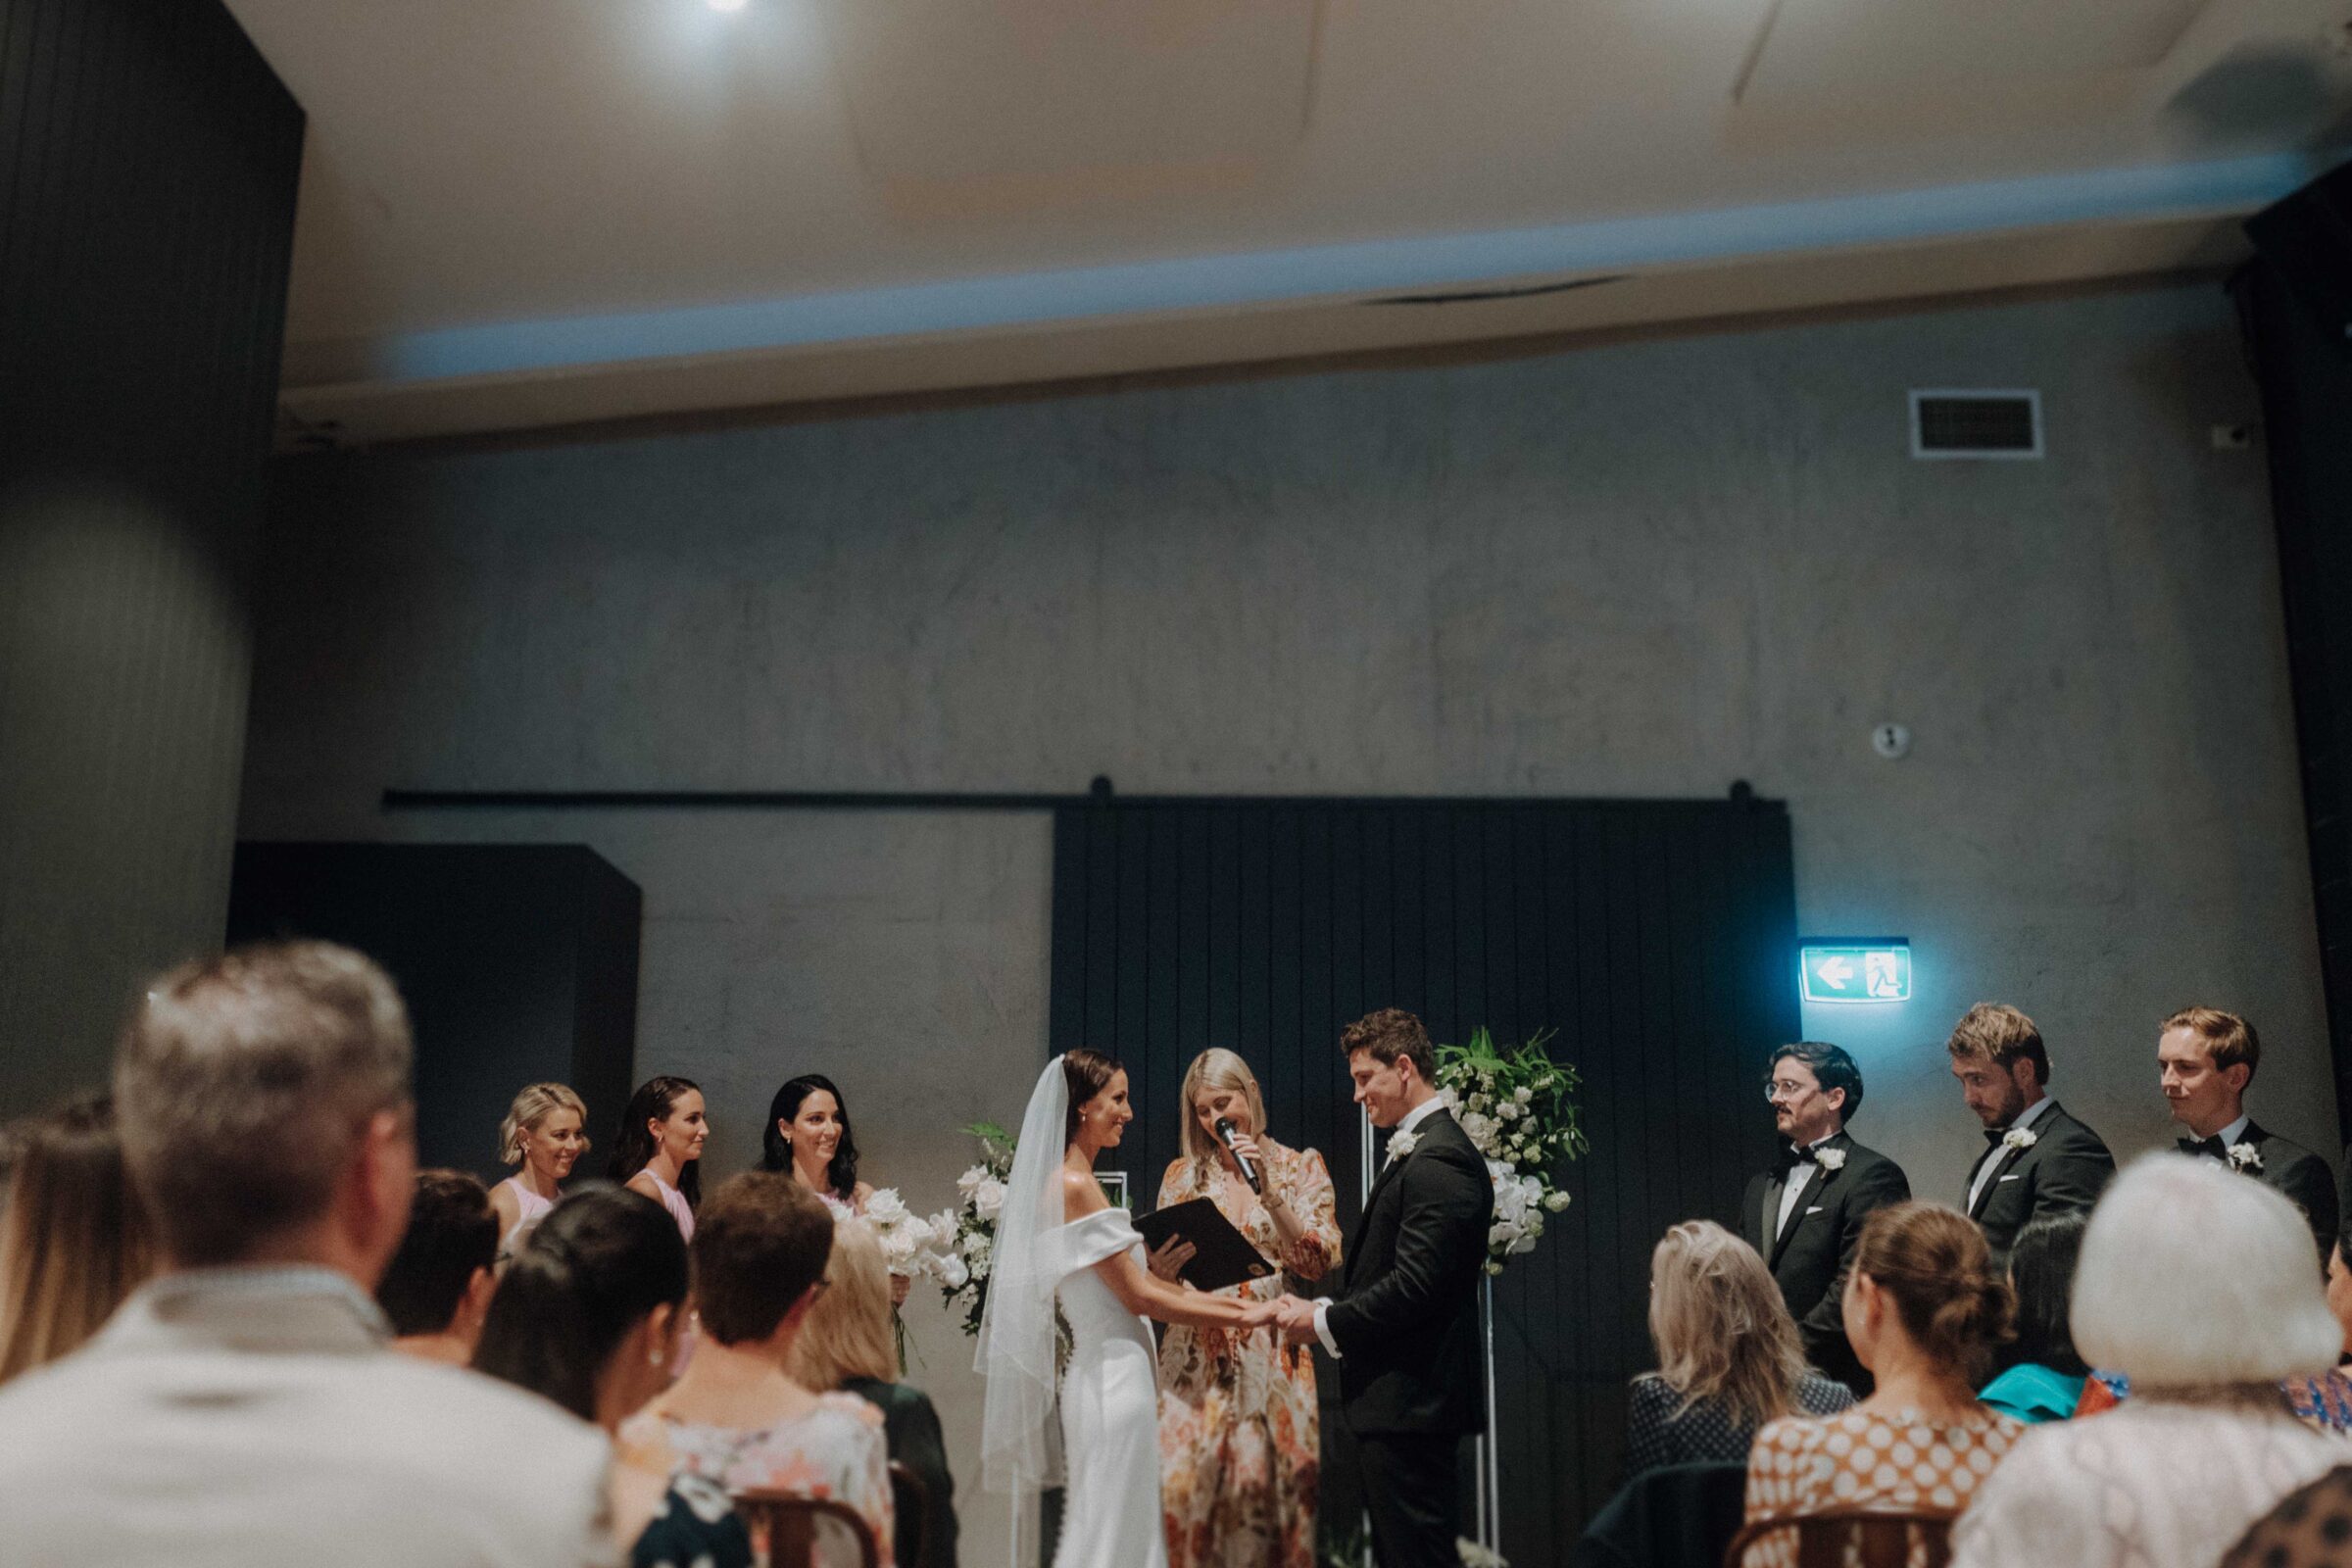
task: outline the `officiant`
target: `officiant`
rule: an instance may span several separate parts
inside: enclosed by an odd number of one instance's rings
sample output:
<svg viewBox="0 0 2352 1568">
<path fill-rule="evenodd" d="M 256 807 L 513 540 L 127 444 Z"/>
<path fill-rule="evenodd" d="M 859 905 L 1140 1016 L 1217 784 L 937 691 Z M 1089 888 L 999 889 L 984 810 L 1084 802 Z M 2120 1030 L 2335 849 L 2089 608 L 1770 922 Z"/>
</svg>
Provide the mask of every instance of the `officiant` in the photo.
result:
<svg viewBox="0 0 2352 1568">
<path fill-rule="evenodd" d="M 1319 1420 L 1311 1350 L 1274 1336 L 1177 1326 L 1167 1331 L 1159 1352 L 1162 1510 L 1170 1568 L 1313 1568 L 1319 1474 Z M 1290 1289 L 1307 1295 L 1339 1263 L 1341 1247 L 1333 1184 L 1323 1157 L 1311 1149 L 1292 1150 L 1267 1135 L 1260 1087 L 1242 1057 L 1227 1049 L 1210 1049 L 1192 1061 L 1181 1086 L 1183 1155 L 1169 1165 L 1157 1196 L 1160 1209 L 1205 1198 L 1280 1272 L 1228 1289 L 1253 1299 L 1274 1300 Z M 1174 1281 L 1194 1253 L 1181 1236 L 1171 1236 L 1149 1259 L 1153 1273 Z"/>
</svg>

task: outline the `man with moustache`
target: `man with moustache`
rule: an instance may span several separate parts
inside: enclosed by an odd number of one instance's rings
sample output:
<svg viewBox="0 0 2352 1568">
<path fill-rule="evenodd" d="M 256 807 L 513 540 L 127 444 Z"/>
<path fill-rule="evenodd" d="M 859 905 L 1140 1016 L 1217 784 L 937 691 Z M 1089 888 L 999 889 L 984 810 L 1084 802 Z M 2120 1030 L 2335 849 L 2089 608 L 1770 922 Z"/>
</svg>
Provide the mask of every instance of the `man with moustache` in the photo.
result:
<svg viewBox="0 0 2352 1568">
<path fill-rule="evenodd" d="M 1964 1197 L 1965 1211 L 1984 1232 L 1996 1269 L 2004 1267 L 2019 1231 L 2040 1215 L 2091 1208 L 2116 1169 L 2113 1156 L 2096 1133 L 2065 1112 L 2045 1092 L 2051 1071 L 2046 1050 L 2034 1020 L 2012 1005 L 1980 1002 L 1957 1022 L 1946 1045 L 1952 1073 L 1962 1086 L 1964 1102 L 1982 1122 L 1987 1147 L 1971 1169 Z"/>
<path fill-rule="evenodd" d="M 1852 1140 L 1844 1124 L 1859 1109 L 1865 1086 L 1851 1054 L 1834 1044 L 1801 1042 L 1781 1047 L 1767 1071 L 1766 1092 L 1782 1141 L 1775 1168 L 1752 1177 L 1743 1196 L 1741 1234 L 1763 1254 L 1798 1327 L 1808 1359 L 1824 1374 L 1866 1396 L 1873 1385 L 1844 1335 L 1842 1293 L 1864 1222 L 1878 1208 L 1910 1200 L 1907 1176 L 1892 1159 Z"/>
<path fill-rule="evenodd" d="M 2159 1083 L 2175 1117 L 2191 1135 L 2179 1141 L 2181 1152 L 2218 1160 L 2279 1191 L 2301 1209 L 2312 1229 L 2323 1264 L 2336 1241 L 2338 1206 L 2334 1177 L 2322 1156 L 2261 1127 L 2244 1111 L 2243 1097 L 2259 1065 L 2260 1046 L 2254 1027 L 2239 1016 L 2209 1007 L 2192 1005 L 2163 1020 L 2158 1047 Z"/>
</svg>

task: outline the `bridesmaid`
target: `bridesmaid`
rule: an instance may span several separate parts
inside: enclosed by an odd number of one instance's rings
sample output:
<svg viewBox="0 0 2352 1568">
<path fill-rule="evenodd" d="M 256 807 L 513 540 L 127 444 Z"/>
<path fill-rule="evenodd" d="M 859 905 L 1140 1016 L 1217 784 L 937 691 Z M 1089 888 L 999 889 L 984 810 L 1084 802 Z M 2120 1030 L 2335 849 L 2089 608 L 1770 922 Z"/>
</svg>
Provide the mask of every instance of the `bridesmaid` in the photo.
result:
<svg viewBox="0 0 2352 1568">
<path fill-rule="evenodd" d="M 1170 1568 L 1312 1568 L 1319 1476 L 1319 1421 L 1312 1354 L 1304 1346 L 1285 1346 L 1276 1338 L 1179 1325 L 1167 1330 L 1159 1355 L 1162 1497 Z M 1280 1263 L 1303 1296 L 1339 1262 L 1340 1243 L 1333 1185 L 1322 1156 L 1311 1149 L 1295 1151 L 1267 1137 L 1260 1087 L 1239 1054 L 1213 1048 L 1194 1059 L 1182 1083 L 1182 1156 L 1168 1167 L 1157 1200 L 1161 1207 L 1205 1197 L 1266 1256 Z M 1189 1246 L 1173 1239 L 1150 1258 L 1153 1273 L 1170 1280 L 1192 1255 Z M 1283 1278 L 1271 1277 L 1219 1292 L 1250 1301 L 1272 1301 L 1287 1289 Z M 1244 1180 L 1236 1152 L 1258 1170 L 1262 1196 Z M 1237 1137 L 1231 1151 L 1213 1129 L 1220 1118 L 1231 1121 Z"/>
<path fill-rule="evenodd" d="M 559 1083 L 537 1083 L 519 1091 L 500 1127 L 501 1162 L 521 1167 L 492 1190 L 490 1200 L 498 1217 L 501 1259 L 514 1255 L 523 1235 L 552 1207 L 579 1157 L 588 1151 L 584 1103 L 573 1090 Z"/>
<path fill-rule="evenodd" d="M 632 1095 L 621 1122 L 608 1175 L 661 1204 L 672 1215 L 685 1239 L 692 1241 L 695 1209 L 701 1196 L 699 1160 L 708 1136 L 704 1098 L 696 1083 L 681 1077 L 662 1075 L 649 1080 Z"/>
<path fill-rule="evenodd" d="M 874 1189 L 858 1178 L 858 1152 L 841 1093 L 828 1077 L 814 1073 L 796 1076 L 782 1085 L 774 1096 L 763 1137 L 763 1169 L 794 1174 L 802 1186 L 814 1192 L 838 1219 L 862 1215 Z M 910 1292 L 910 1277 L 891 1274 L 893 1306 L 903 1305 Z"/>
</svg>

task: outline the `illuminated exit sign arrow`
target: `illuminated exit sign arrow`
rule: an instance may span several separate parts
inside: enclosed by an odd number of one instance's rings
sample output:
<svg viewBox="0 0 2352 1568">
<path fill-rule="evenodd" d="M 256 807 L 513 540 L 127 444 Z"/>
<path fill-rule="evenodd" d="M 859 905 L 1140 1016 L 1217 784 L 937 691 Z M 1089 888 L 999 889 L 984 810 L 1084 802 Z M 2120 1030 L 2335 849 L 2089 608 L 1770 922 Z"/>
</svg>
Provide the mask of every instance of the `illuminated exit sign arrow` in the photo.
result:
<svg viewBox="0 0 2352 1568">
<path fill-rule="evenodd" d="M 1882 1003 L 1910 1001 L 1912 990 L 1910 950 L 1906 939 L 1842 939 L 1806 942 L 1800 946 L 1800 983 L 1802 1000 L 1809 1003 Z"/>
</svg>

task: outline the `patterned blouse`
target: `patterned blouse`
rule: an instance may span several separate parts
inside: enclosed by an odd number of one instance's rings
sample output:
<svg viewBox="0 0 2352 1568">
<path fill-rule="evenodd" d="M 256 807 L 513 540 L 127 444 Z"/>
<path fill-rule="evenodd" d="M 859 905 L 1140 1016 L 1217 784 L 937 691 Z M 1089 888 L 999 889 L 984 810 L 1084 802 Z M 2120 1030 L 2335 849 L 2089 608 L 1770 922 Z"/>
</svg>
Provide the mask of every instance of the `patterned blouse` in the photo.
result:
<svg viewBox="0 0 2352 1568">
<path fill-rule="evenodd" d="M 754 1554 L 750 1538 L 725 1492 L 711 1482 L 690 1475 L 676 1475 L 659 1507 L 631 1549 L 630 1568 L 753 1568 Z"/>
<path fill-rule="evenodd" d="M 1179 1326 L 1168 1329 L 1159 1354 L 1161 1498 L 1170 1568 L 1313 1568 L 1320 1448 L 1314 1360 L 1306 1347 L 1281 1345 L 1274 1335 Z M 1264 1256 L 1281 1264 L 1296 1288 L 1312 1297 L 1341 1256 L 1334 1189 L 1322 1157 L 1312 1150 L 1293 1151 L 1260 1136 L 1266 1182 L 1303 1228 L 1287 1250 L 1262 1200 L 1220 1177 L 1223 1165 L 1184 1158 L 1169 1165 L 1157 1198 L 1162 1207 L 1206 1196 Z M 1278 1298 L 1287 1286 L 1281 1276 L 1232 1286 L 1227 1294 L 1262 1300 Z"/>
<path fill-rule="evenodd" d="M 1820 1421 L 1785 1417 L 1759 1432 L 1749 1457 L 1745 1514 L 1747 1523 L 1853 1509 L 1958 1515 L 2027 1429 L 2016 1420 L 1978 1404 L 1958 1422 L 1938 1425 L 1913 1410 L 1885 1413 L 1859 1408 Z M 1769 1531 L 1748 1545 L 1741 1568 L 1794 1568 L 1795 1531 Z M 1924 1544 L 1914 1544 L 1913 1568 L 1925 1563 Z"/>
<path fill-rule="evenodd" d="M 1655 1372 L 1634 1378 L 1630 1392 L 1628 1441 L 1625 1473 L 1629 1480 L 1656 1467 L 1701 1462 L 1745 1463 L 1756 1432 L 1753 1423 L 1736 1419 L 1716 1403 L 1701 1401 L 1683 1411 L 1683 1396 Z M 1792 1395 L 1799 1412 L 1816 1418 L 1849 1410 L 1856 1400 L 1843 1384 L 1810 1373 L 1800 1380 Z"/>
<path fill-rule="evenodd" d="M 882 1416 L 871 1404 L 852 1395 L 833 1393 L 818 1396 L 814 1407 L 798 1419 L 752 1431 L 680 1421 L 651 1410 L 623 1424 L 620 1441 L 650 1451 L 665 1444 L 674 1471 L 716 1482 L 731 1494 L 762 1488 L 843 1502 L 862 1517 L 878 1544 L 880 1568 L 893 1568 L 894 1507 Z M 820 1526 L 816 1558 L 820 1568 L 857 1568 L 859 1558 L 845 1530 L 830 1539 Z"/>
</svg>

